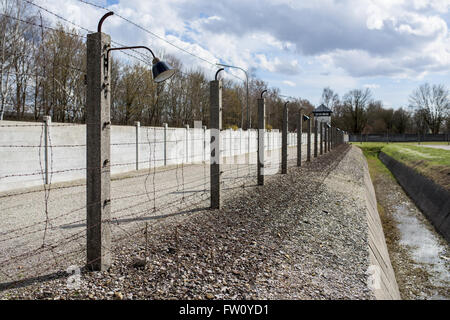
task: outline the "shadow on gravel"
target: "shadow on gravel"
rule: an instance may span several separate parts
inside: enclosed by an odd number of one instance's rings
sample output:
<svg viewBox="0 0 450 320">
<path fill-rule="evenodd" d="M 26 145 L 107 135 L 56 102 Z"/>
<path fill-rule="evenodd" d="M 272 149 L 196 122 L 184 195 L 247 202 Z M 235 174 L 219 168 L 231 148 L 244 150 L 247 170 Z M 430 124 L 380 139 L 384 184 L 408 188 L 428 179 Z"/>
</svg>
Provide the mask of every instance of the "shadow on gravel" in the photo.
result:
<svg viewBox="0 0 450 320">
<path fill-rule="evenodd" d="M 36 283 L 40 283 L 50 281 L 55 279 L 59 279 L 68 277 L 67 273 L 62 271 L 59 271 L 52 273 L 35 277 L 33 277 L 21 280 L 2 283 L 0 283 L 0 292 L 6 290 L 11 289 L 15 289 L 29 286 Z"/>
<path fill-rule="evenodd" d="M 119 219 L 113 218 L 112 224 L 128 223 L 130 222 L 147 221 L 163 219 L 175 216 L 193 213 L 206 210 L 210 208 L 206 207 L 199 207 L 201 208 L 196 208 L 188 210 L 181 211 L 169 214 L 154 216 L 149 217 L 131 218 L 125 218 Z M 77 228 L 86 226 L 85 222 L 82 224 L 72 224 L 64 225 L 60 226 L 60 228 L 65 229 Z"/>
</svg>

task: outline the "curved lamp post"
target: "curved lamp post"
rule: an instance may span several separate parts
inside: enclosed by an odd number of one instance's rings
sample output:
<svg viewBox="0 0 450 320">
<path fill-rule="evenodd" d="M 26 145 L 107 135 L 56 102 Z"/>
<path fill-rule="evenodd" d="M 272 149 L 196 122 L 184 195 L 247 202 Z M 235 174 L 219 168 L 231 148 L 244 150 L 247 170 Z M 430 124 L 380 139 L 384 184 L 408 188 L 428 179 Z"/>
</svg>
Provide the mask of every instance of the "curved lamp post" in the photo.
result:
<svg viewBox="0 0 450 320">
<path fill-rule="evenodd" d="M 288 106 L 287 106 L 290 101 L 286 101 L 284 105 L 283 111 L 282 128 L 282 174 L 286 174 L 287 172 L 287 152 L 288 132 Z"/>
<path fill-rule="evenodd" d="M 264 93 L 268 92 L 266 91 L 268 90 L 263 90 L 261 93 L 261 99 L 263 99 L 263 97 Z"/>
<path fill-rule="evenodd" d="M 247 129 L 251 128 L 251 122 L 249 108 L 249 87 L 248 74 L 246 70 L 242 68 L 241 67 L 217 63 L 216 65 L 224 67 L 233 68 L 238 69 L 244 72 L 246 77 L 246 99 L 247 117 Z"/>
<path fill-rule="evenodd" d="M 169 65 L 165 62 L 157 58 L 151 49 L 145 46 L 126 46 L 128 47 L 109 48 L 107 51 L 107 61 L 109 64 L 109 55 L 110 51 L 122 50 L 141 49 L 145 49 L 149 51 L 152 55 L 153 59 L 152 64 L 152 73 L 154 81 L 157 83 L 163 82 L 171 77 L 175 74 L 176 70 Z M 103 16 L 100 21 L 98 25 L 98 32 L 101 32 L 101 28 L 103 23 L 106 18 L 114 14 L 113 12 L 109 12 Z"/>
<path fill-rule="evenodd" d="M 142 46 L 111 48 L 110 36 L 101 32 L 102 25 L 106 18 L 114 14 L 109 12 L 100 19 L 98 26 L 98 32 L 87 34 L 86 55 L 86 83 L 87 87 L 86 92 L 86 203 L 91 204 L 86 209 L 86 253 L 87 267 L 92 270 L 108 270 L 112 264 L 111 253 L 111 179 L 110 175 L 111 165 L 111 153 L 110 136 L 111 130 L 110 107 L 110 72 L 109 57 L 110 51 L 143 48 L 151 52 L 153 59 L 152 74 L 155 82 L 161 82 L 168 79 L 174 75 L 175 70 L 157 58 L 149 48 Z M 138 163 L 138 156 L 136 162 Z"/>
<path fill-rule="evenodd" d="M 218 80 L 218 76 L 221 71 L 224 71 L 224 68 L 219 68 L 221 69 L 218 69 L 215 75 L 215 80 L 217 81 Z"/>
</svg>

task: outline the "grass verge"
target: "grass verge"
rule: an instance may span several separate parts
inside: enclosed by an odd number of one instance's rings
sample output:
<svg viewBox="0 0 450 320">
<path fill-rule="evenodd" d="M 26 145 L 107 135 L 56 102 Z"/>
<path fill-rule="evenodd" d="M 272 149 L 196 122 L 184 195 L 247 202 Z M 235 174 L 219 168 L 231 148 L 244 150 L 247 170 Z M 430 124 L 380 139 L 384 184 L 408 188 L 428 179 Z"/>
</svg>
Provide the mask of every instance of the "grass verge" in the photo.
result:
<svg viewBox="0 0 450 320">
<path fill-rule="evenodd" d="M 429 178 L 446 189 L 450 191 L 450 151 L 442 149 L 424 147 L 413 143 L 373 143 L 370 142 L 366 143 L 355 143 L 355 145 L 362 149 L 369 163 L 369 165 L 372 160 L 374 167 L 370 170 L 374 171 L 376 167 L 380 170 L 388 170 L 383 164 L 384 169 L 380 167 L 381 163 L 380 161 L 373 161 L 373 157 L 378 159 L 378 154 L 382 151 L 386 154 L 412 168 L 421 174 Z"/>
</svg>

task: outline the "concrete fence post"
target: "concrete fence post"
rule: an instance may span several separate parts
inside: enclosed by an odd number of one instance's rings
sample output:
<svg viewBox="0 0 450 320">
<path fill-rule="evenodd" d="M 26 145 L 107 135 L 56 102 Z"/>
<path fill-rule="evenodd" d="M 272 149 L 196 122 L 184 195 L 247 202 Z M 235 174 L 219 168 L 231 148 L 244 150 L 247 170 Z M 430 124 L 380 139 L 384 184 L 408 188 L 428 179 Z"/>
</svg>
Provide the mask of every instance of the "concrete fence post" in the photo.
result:
<svg viewBox="0 0 450 320">
<path fill-rule="evenodd" d="M 210 145 L 210 155 L 211 159 L 210 166 L 210 175 L 211 209 L 220 209 L 221 205 L 220 192 L 220 155 L 220 131 L 222 128 L 222 80 L 214 80 L 210 82 L 210 138 L 211 136 Z"/>
<path fill-rule="evenodd" d="M 299 167 L 301 166 L 302 158 L 302 149 L 301 151 L 302 145 L 302 128 L 303 116 L 301 111 L 300 109 L 298 113 L 297 124 L 297 166 Z"/>
<path fill-rule="evenodd" d="M 310 117 L 307 121 L 307 161 L 311 161 L 311 119 Z"/>
<path fill-rule="evenodd" d="M 334 129 L 334 148 L 335 148 L 337 147 L 338 133 L 336 126 Z"/>
<path fill-rule="evenodd" d="M 331 127 L 330 130 L 330 148 L 331 150 L 334 149 L 334 127 Z"/>
<path fill-rule="evenodd" d="M 315 118 L 314 125 L 314 157 L 317 158 L 318 154 L 318 122 Z"/>
<path fill-rule="evenodd" d="M 333 138 L 331 130 L 332 132 L 333 128 L 333 127 L 330 126 L 328 129 L 328 152 L 332 151 L 331 150 L 331 143 Z"/>
<path fill-rule="evenodd" d="M 242 133 L 243 129 L 241 127 L 239 130 L 239 154 L 241 158 L 242 155 Z"/>
<path fill-rule="evenodd" d="M 334 149 L 334 127 L 331 127 L 330 130 L 330 150 Z"/>
<path fill-rule="evenodd" d="M 44 152 L 45 180 L 45 184 L 48 185 L 49 183 L 49 143 L 50 139 L 49 134 L 49 127 L 51 124 L 51 116 L 45 116 L 43 117 L 44 125 Z"/>
<path fill-rule="evenodd" d="M 139 145 L 140 127 L 140 123 L 139 121 L 135 121 L 134 123 L 135 127 L 136 145 L 136 171 L 139 170 L 139 150 L 140 146 Z M 150 167 L 150 162 L 149 165 Z"/>
<path fill-rule="evenodd" d="M 185 126 L 185 158 L 186 163 L 189 163 L 189 126 L 187 123 Z"/>
<path fill-rule="evenodd" d="M 230 163 L 232 163 L 233 159 L 232 160 L 233 155 L 233 151 L 232 136 L 233 129 L 229 129 L 228 131 L 229 135 L 228 133 L 229 143 L 229 153 Z"/>
<path fill-rule="evenodd" d="M 110 132 L 111 128 L 110 117 L 110 69 L 107 59 L 107 50 L 111 45 L 110 36 L 99 32 L 87 35 L 87 59 L 86 124 L 86 152 L 87 168 L 86 172 L 87 210 L 87 267 L 92 270 L 106 271 L 111 265 L 111 227 L 110 223 L 111 215 L 110 180 Z"/>
<path fill-rule="evenodd" d="M 164 166 L 168 165 L 167 164 L 167 150 L 168 152 L 167 145 L 167 141 L 168 125 L 167 123 L 163 123 L 163 129 L 164 127 L 163 134 L 163 144 L 164 162 Z"/>
<path fill-rule="evenodd" d="M 246 164 L 249 165 L 250 163 L 250 157 L 251 135 L 251 128 L 249 127 L 247 127 L 247 152 L 245 157 L 246 161 Z M 250 170 L 250 165 L 249 168 Z"/>
<path fill-rule="evenodd" d="M 333 150 L 336 146 L 336 128 L 334 127 L 332 127 L 332 138 L 331 142 L 332 144 L 332 148 Z"/>
<path fill-rule="evenodd" d="M 329 127 L 328 130 L 328 149 L 329 153 L 331 151 L 331 147 L 332 133 L 332 127 Z"/>
<path fill-rule="evenodd" d="M 207 127 L 205 126 L 203 126 L 203 161 L 205 164 L 206 160 L 206 133 Z"/>
<path fill-rule="evenodd" d="M 281 163 L 282 174 L 286 174 L 287 172 L 287 146 L 288 126 L 288 108 L 287 103 L 286 103 L 283 110 L 282 135 L 282 165 Z"/>
<path fill-rule="evenodd" d="M 323 134 L 323 122 L 320 122 L 320 155 L 323 155 L 323 143 L 324 139 Z"/>
<path fill-rule="evenodd" d="M 194 123 L 193 135 L 191 135 L 191 163 L 195 163 L 199 161 L 203 161 L 203 158 L 202 160 L 198 160 L 198 159 L 200 155 L 196 155 L 196 145 L 197 141 L 200 141 L 200 135 L 202 135 L 202 131 L 203 125 L 202 127 L 202 123 L 203 122 L 195 120 Z"/>
<path fill-rule="evenodd" d="M 266 99 L 262 98 L 257 99 L 258 111 L 258 147 L 257 151 L 258 155 L 257 164 L 258 162 L 257 169 L 257 175 L 258 185 L 264 185 L 264 162 L 265 150 L 264 146 L 265 138 L 265 100 Z"/>
<path fill-rule="evenodd" d="M 334 144 L 334 148 L 338 147 L 337 146 L 337 136 L 338 132 L 336 126 L 334 129 L 334 142 L 333 140 Z"/>
</svg>

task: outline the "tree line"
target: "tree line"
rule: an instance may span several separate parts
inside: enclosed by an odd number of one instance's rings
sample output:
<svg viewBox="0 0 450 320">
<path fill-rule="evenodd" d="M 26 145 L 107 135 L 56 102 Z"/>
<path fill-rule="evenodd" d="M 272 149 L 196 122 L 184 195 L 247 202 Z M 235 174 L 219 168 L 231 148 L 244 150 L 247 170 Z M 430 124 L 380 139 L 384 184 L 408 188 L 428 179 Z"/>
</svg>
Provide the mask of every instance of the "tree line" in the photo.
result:
<svg viewBox="0 0 450 320">
<path fill-rule="evenodd" d="M 48 115 L 56 122 L 83 123 L 85 118 L 86 74 L 86 38 L 75 29 L 70 29 L 60 24 L 53 28 L 45 27 L 50 24 L 24 2 L 17 0 L 0 0 L 1 7 L 0 26 L 0 119 L 28 120 L 37 121 Z M 132 52 L 127 59 L 111 57 L 111 120 L 113 124 L 129 125 L 139 120 L 142 125 L 161 126 L 164 122 L 173 127 L 180 127 L 186 124 L 193 125 L 193 121 L 200 120 L 205 125 L 209 125 L 209 80 L 216 72 L 212 71 L 209 78 L 202 69 L 186 69 L 180 60 L 172 56 L 162 54 L 165 61 L 178 70 L 185 70 L 176 73 L 170 80 L 158 84 L 152 81 L 150 58 L 138 52 Z M 267 128 L 281 128 L 282 112 L 284 101 L 278 88 L 269 88 L 266 82 L 251 75 L 249 83 L 249 98 L 250 122 L 254 128 L 257 124 L 257 111 L 256 100 L 263 90 L 267 90 L 266 97 Z M 246 127 L 246 83 L 223 79 L 223 127 Z M 314 108 L 310 102 L 304 99 L 290 99 L 290 110 L 295 111 L 301 108 L 309 112 Z M 290 125 L 292 130 L 296 129 L 294 120 Z"/>
<path fill-rule="evenodd" d="M 333 111 L 332 124 L 350 133 L 356 134 L 381 133 L 403 134 L 408 133 L 434 134 L 450 132 L 450 92 L 443 84 L 437 84 L 431 85 L 426 83 L 421 85 L 410 94 L 408 106 L 396 109 L 384 107 L 382 101 L 374 99 L 370 89 L 359 89 L 351 90 L 340 99 L 338 94 L 328 87 L 323 90 L 322 97 L 322 103 Z"/>
<path fill-rule="evenodd" d="M 83 123 L 85 119 L 86 79 L 86 38 L 75 29 L 71 29 L 59 24 L 53 27 L 25 2 L 18 0 L 0 0 L 1 13 L 0 20 L 0 119 L 37 121 L 48 115 L 56 122 Z M 124 59 L 118 54 L 111 58 L 111 120 L 113 124 L 130 125 L 139 120 L 143 126 L 160 126 L 166 122 L 172 127 L 180 127 L 186 124 L 192 125 L 197 120 L 209 126 L 209 82 L 215 71 L 207 75 L 204 70 L 185 67 L 179 59 L 169 55 L 159 54 L 173 67 L 180 71 L 167 81 L 160 83 L 152 82 L 150 58 L 139 52 L 132 52 Z M 435 133 L 449 129 L 449 91 L 442 85 L 424 84 L 411 94 L 408 108 L 401 108 L 396 110 L 384 108 L 381 101 L 374 99 L 370 90 L 353 89 L 341 97 L 330 88 L 324 88 L 321 102 L 333 111 L 332 124 L 350 133 L 375 133 L 388 131 L 393 133 L 424 132 Z M 278 88 L 269 88 L 267 83 L 253 75 L 249 76 L 249 106 L 251 127 L 257 128 L 257 99 L 266 89 L 266 125 L 268 129 L 281 129 L 282 113 L 286 97 L 282 96 Z M 223 82 L 223 128 L 247 128 L 246 83 L 225 78 Z M 289 114 L 295 114 L 300 110 L 309 115 L 315 107 L 306 99 L 289 97 Z M 289 116 L 289 127 L 292 131 L 296 129 L 296 116 Z"/>
</svg>

